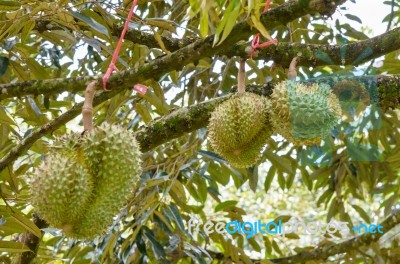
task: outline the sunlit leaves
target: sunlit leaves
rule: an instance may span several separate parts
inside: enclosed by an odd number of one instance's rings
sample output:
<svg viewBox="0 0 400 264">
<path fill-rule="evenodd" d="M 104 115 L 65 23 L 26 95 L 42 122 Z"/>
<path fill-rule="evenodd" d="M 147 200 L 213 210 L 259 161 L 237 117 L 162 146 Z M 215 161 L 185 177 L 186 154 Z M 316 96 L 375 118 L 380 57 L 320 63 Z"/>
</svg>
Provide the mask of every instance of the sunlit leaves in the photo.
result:
<svg viewBox="0 0 400 264">
<path fill-rule="evenodd" d="M 22 243 L 18 242 L 8 241 L 0 241 L 0 250 L 1 252 L 20 253 L 28 251 L 31 251 L 27 246 Z"/>
<path fill-rule="evenodd" d="M 92 12 L 89 13 L 89 12 L 87 9 L 86 12 L 87 13 L 92 16 L 89 16 L 85 14 L 73 11 L 70 11 L 70 15 L 71 14 L 75 17 L 84 22 L 98 32 L 105 35 L 108 35 L 108 31 L 106 27 L 98 22 L 97 20 L 92 17 L 95 14 Z"/>
<path fill-rule="evenodd" d="M 3 0 L 5 1 L 0 1 L 0 10 L 10 11 L 12 10 L 16 10 L 20 9 L 21 5 L 19 2 L 15 1 L 11 1 Z"/>
<path fill-rule="evenodd" d="M 223 42 L 232 30 L 234 25 L 236 24 L 236 20 L 239 15 L 239 13 L 241 9 L 240 1 L 238 0 L 232 0 L 228 6 L 220 23 L 219 23 L 215 33 L 213 45 L 217 45 Z"/>
</svg>

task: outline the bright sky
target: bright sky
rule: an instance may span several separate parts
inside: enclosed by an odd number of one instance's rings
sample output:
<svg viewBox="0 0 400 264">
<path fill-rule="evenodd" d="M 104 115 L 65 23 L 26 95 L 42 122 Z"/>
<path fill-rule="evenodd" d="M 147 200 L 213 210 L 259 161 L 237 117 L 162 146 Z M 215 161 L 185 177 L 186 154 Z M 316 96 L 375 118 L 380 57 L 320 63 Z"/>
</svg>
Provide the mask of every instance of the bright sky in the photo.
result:
<svg viewBox="0 0 400 264">
<path fill-rule="evenodd" d="M 373 30 L 373 34 L 366 34 L 370 37 L 376 36 L 385 32 L 387 27 L 387 23 L 382 23 L 383 18 L 389 13 L 391 9 L 390 5 L 383 4 L 384 0 L 356 0 L 356 3 L 352 3 L 351 1 L 348 1 L 342 6 L 348 8 L 348 10 L 338 10 L 333 16 L 333 20 L 337 20 L 335 19 L 338 18 L 342 21 L 346 21 L 346 17 L 343 15 L 347 13 L 358 16 L 362 20 L 363 24 L 355 22 L 349 22 L 352 26 L 359 30 L 360 30 L 362 26 L 367 27 Z"/>
</svg>

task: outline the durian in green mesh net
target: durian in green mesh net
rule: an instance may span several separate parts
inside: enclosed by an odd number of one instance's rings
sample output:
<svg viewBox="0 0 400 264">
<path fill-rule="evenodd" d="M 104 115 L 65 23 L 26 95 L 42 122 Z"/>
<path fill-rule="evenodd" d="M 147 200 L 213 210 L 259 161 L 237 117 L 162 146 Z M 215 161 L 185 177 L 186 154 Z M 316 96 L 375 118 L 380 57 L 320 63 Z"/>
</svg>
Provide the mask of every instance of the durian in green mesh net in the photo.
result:
<svg viewBox="0 0 400 264">
<path fill-rule="evenodd" d="M 118 125 L 102 125 L 83 135 L 73 134 L 58 139 L 50 149 L 45 160 L 30 177 L 31 189 L 31 201 L 40 217 L 47 221 L 51 226 L 62 229 L 66 236 L 76 238 L 93 238 L 104 233 L 113 221 L 113 217 L 117 215 L 128 200 L 134 185 L 138 179 L 141 172 L 141 153 L 134 135 Z"/>
<path fill-rule="evenodd" d="M 268 109 L 270 106 L 269 100 L 259 95 L 247 92 L 243 92 L 234 95 L 226 101 L 219 105 L 213 112 L 209 121 L 208 127 L 209 133 L 208 138 L 213 150 L 224 158 L 232 165 L 239 168 L 245 168 L 254 165 L 260 158 L 260 152 L 268 139 L 272 133 L 269 120 Z"/>
<path fill-rule="evenodd" d="M 320 144 L 321 139 L 329 134 L 341 117 L 341 109 L 339 101 L 336 95 L 332 93 L 329 86 L 325 84 L 304 84 L 293 81 L 284 81 L 276 85 L 271 96 L 271 119 L 275 132 L 279 133 L 289 141 L 296 145 L 308 145 Z"/>
</svg>

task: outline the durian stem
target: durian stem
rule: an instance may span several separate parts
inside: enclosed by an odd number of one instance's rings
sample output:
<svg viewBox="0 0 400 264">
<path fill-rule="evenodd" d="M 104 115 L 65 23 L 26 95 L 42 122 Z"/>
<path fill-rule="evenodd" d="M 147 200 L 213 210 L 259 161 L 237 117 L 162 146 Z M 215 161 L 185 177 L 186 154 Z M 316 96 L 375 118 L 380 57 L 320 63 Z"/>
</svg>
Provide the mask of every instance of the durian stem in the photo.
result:
<svg viewBox="0 0 400 264">
<path fill-rule="evenodd" d="M 91 131 L 93 128 L 93 100 L 97 85 L 97 81 L 91 81 L 87 86 L 85 92 L 85 100 L 82 109 L 82 111 L 84 131 Z"/>
<path fill-rule="evenodd" d="M 288 79 L 291 80 L 295 80 L 297 76 L 297 72 L 296 67 L 298 61 L 298 57 L 294 57 L 291 62 L 289 66 L 288 75 Z"/>
<path fill-rule="evenodd" d="M 246 75 L 245 72 L 245 62 L 246 60 L 242 58 L 240 61 L 240 64 L 238 74 L 238 93 L 244 93 L 245 91 L 245 79 Z"/>
</svg>

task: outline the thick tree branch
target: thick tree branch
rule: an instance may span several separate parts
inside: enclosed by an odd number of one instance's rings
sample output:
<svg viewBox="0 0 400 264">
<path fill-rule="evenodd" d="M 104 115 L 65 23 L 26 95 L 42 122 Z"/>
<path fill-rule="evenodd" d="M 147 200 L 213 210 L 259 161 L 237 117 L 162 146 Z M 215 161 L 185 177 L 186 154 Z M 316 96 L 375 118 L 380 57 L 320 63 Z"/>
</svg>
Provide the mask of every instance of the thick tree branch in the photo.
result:
<svg viewBox="0 0 400 264">
<path fill-rule="evenodd" d="M 385 33 L 366 40 L 346 44 L 346 52 L 342 62 L 340 49 L 344 46 L 336 45 L 302 44 L 298 43 L 280 43 L 277 45 L 272 45 L 262 49 L 259 49 L 253 59 L 271 60 L 280 65 L 287 66 L 293 57 L 298 56 L 301 58 L 301 66 L 337 65 L 352 65 L 356 66 L 370 60 L 400 49 L 400 28 L 396 28 Z M 126 39 L 138 44 L 142 44 L 151 48 L 160 48 L 157 41 L 152 34 L 145 33 L 138 30 L 130 30 L 126 36 Z M 248 53 L 246 49 L 250 45 L 247 43 L 238 43 L 227 50 L 223 50 L 217 54 L 230 57 L 237 56 L 244 57 L 248 57 Z M 168 37 L 161 37 L 168 51 L 175 51 L 195 41 L 187 38 L 183 39 L 176 39 Z M 119 27 L 113 30 L 114 34 L 118 34 L 121 30 Z M 322 59 L 322 57 L 329 58 L 329 61 Z"/>
<path fill-rule="evenodd" d="M 217 105 L 227 99 L 229 95 L 217 98 L 199 104 L 181 108 L 167 115 L 153 121 L 141 128 L 136 132 L 136 136 L 140 144 L 143 151 L 147 151 L 182 135 L 196 130 L 207 125 L 209 116 Z M 46 124 L 23 139 L 21 143 L 15 147 L 5 156 L 0 161 L 0 172 L 19 157 L 23 152 L 27 150 L 41 137 L 54 131 L 64 124 L 76 117 L 81 111 L 83 103 L 78 103 L 71 109 L 54 120 Z M 379 101 L 383 109 L 390 107 L 398 107 L 400 104 L 400 75 L 383 76 L 376 76 L 376 83 L 372 84 L 377 86 Z M 268 96 L 272 93 L 274 83 L 268 83 L 264 85 L 246 85 L 246 91 L 253 92 L 261 95 Z M 99 104 L 115 95 L 118 91 L 104 92 L 98 95 L 94 99 L 94 106 Z M 336 76 L 332 77 L 319 78 L 316 80 L 328 83 L 334 83 L 339 77 Z M 374 78 L 369 78 L 372 76 L 364 76 L 360 77 L 354 77 L 351 79 L 365 82 L 371 82 Z"/>
<path fill-rule="evenodd" d="M 400 49 L 400 28 L 397 28 L 385 33 L 369 39 L 343 45 L 323 45 L 311 44 L 289 43 L 281 43 L 275 46 L 269 46 L 260 50 L 254 59 L 272 60 L 276 63 L 287 67 L 294 56 L 299 56 L 301 66 L 305 66 L 338 65 L 352 65 L 356 66 L 389 53 Z M 246 44 L 238 44 L 230 55 L 235 56 L 246 56 Z M 341 50 L 345 51 L 344 57 L 341 57 Z"/>
<path fill-rule="evenodd" d="M 351 43 L 346 45 L 346 51 L 343 62 L 340 50 L 344 47 L 339 45 L 321 45 L 290 43 L 280 43 L 277 45 L 267 47 L 258 51 L 257 55 L 254 59 L 272 60 L 276 63 L 285 66 L 289 65 L 293 57 L 299 56 L 302 66 L 339 65 L 358 65 L 370 60 L 394 51 L 400 49 L 400 28 L 398 28 L 367 40 Z M 65 91 L 72 92 L 78 92 L 82 90 L 81 84 L 93 79 L 95 77 L 78 77 L 69 79 L 57 79 L 38 81 L 29 81 L 22 83 L 0 85 L 0 92 L 3 88 L 3 94 L 0 93 L 0 99 L 29 94 L 52 94 Z M 223 50 L 218 54 L 230 56 L 236 56 L 247 57 L 246 49 L 249 45 L 246 43 L 241 43 L 228 50 Z M 118 86 L 114 81 L 108 85 L 114 89 Z M 144 33 L 137 31 L 134 35 Z M 329 57 L 329 61 L 321 59 Z M 29 85 L 33 85 L 29 89 L 25 88 Z M 58 89 L 53 87 L 52 85 L 58 87 Z M 135 78 L 133 75 L 131 81 Z M 175 45 L 181 46 L 180 43 Z"/>
<path fill-rule="evenodd" d="M 159 119 L 153 121 L 138 130 L 136 133 L 137 138 L 144 151 L 146 151 L 180 136 L 186 133 L 191 132 L 207 125 L 209 116 L 217 105 L 227 99 L 230 95 L 210 100 L 199 104 L 181 108 Z M 377 96 L 376 101 L 380 103 L 382 109 L 392 108 L 400 106 L 400 75 L 381 76 L 370 76 L 352 77 L 352 80 L 357 80 L 363 83 L 369 83 L 377 88 Z M 251 84 L 246 86 L 246 91 L 256 93 L 265 96 L 271 96 L 275 84 L 270 82 L 264 85 L 253 85 Z M 342 77 L 334 76 L 336 77 L 325 77 L 306 81 L 304 82 L 314 81 L 323 82 L 328 84 L 332 84 L 336 82 L 341 78 L 346 79 L 346 76 Z"/>
<path fill-rule="evenodd" d="M 211 56 L 229 48 L 237 42 L 248 38 L 253 34 L 253 30 L 247 22 L 242 22 L 235 25 L 230 35 L 219 45 L 213 48 L 213 43 L 214 35 L 209 36 L 204 39 L 198 40 L 170 54 L 148 63 L 137 69 L 128 70 L 113 74 L 109 80 L 108 86 L 112 89 L 120 91 L 131 88 L 135 83 L 139 83 L 151 78 L 157 78 L 162 75 L 171 71 L 180 69 L 191 62 L 197 61 L 203 58 Z M 66 91 L 71 92 L 84 91 L 87 81 L 94 79 L 99 80 L 100 76 L 96 77 L 79 77 L 62 79 L 42 80 L 37 80 L 11 84 L 0 85 L 0 99 L 26 95 L 55 94 Z M 313 0 L 307 1 L 297 0 L 289 2 L 271 10 L 261 16 L 261 20 L 270 29 L 308 14 L 330 14 L 334 12 L 337 6 L 345 2 L 347 0 Z"/>
</svg>

